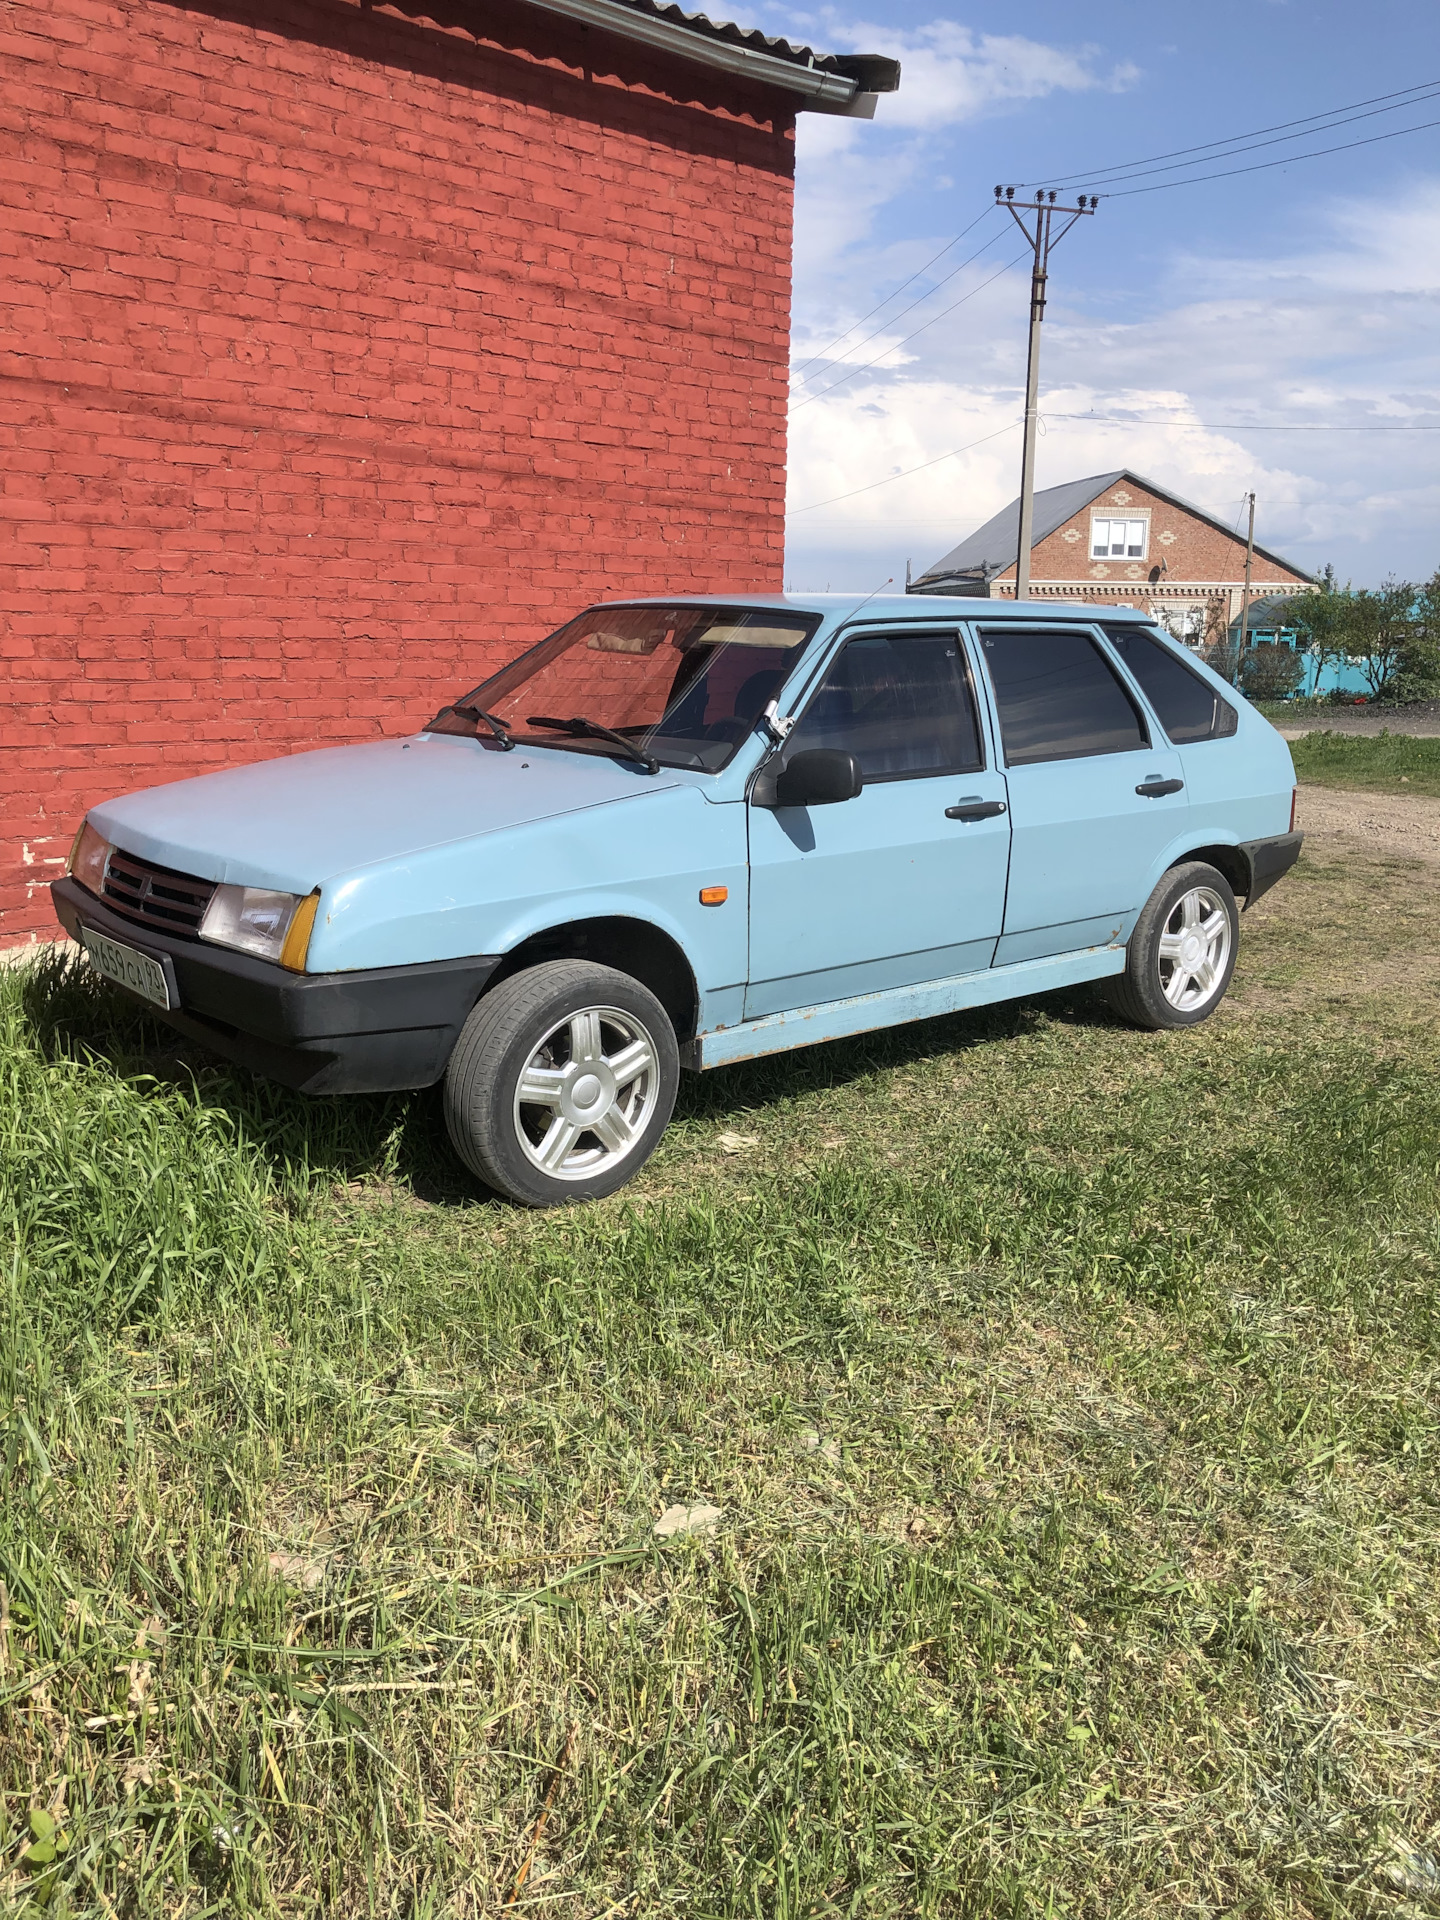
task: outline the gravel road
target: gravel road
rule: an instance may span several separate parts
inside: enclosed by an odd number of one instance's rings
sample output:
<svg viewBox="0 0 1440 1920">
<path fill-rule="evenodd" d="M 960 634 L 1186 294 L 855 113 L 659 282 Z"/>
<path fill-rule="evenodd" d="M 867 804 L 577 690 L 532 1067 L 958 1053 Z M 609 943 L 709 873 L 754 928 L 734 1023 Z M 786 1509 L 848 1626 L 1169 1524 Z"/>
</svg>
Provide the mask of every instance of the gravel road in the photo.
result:
<svg viewBox="0 0 1440 1920">
<path fill-rule="evenodd" d="M 1302 720 L 1275 722 L 1278 731 L 1289 740 L 1299 738 L 1308 733 L 1328 730 L 1342 734 L 1373 737 L 1385 731 L 1419 737 L 1440 737 L 1440 701 L 1411 702 L 1402 707 L 1338 707 L 1320 716 L 1308 716 Z"/>
<path fill-rule="evenodd" d="M 1418 860 L 1440 868 L 1440 798 L 1425 796 L 1397 796 L 1360 791 L 1347 791 L 1302 785 L 1299 791 L 1297 826 L 1320 842 L 1341 838 L 1364 845 L 1371 851 L 1405 859 Z"/>
</svg>

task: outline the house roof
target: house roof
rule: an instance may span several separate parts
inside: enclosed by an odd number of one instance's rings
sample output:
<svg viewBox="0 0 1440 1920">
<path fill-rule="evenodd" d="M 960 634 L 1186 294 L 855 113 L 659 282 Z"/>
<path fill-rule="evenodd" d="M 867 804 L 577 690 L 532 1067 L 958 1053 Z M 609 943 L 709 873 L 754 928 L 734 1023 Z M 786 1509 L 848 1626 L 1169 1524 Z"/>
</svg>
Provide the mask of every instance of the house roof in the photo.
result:
<svg viewBox="0 0 1440 1920">
<path fill-rule="evenodd" d="M 1291 624 L 1289 616 L 1298 596 L 1292 593 L 1279 593 L 1256 598 L 1250 602 L 1246 624 L 1249 632 L 1278 631 Z M 1242 620 L 1238 612 L 1230 622 L 1230 629 L 1238 634 Z"/>
<path fill-rule="evenodd" d="M 901 63 L 881 54 L 826 55 L 785 39 L 685 11 L 668 0 L 526 0 L 529 5 L 665 50 L 683 59 L 744 76 L 797 94 L 818 111 L 862 114 L 873 109 L 873 95 L 898 89 Z"/>
<path fill-rule="evenodd" d="M 1032 550 L 1115 484 L 1125 481 L 1141 487 L 1233 538 L 1234 529 L 1199 507 L 1127 468 L 1041 490 L 1034 495 Z M 1015 563 L 1019 533 L 1019 502 L 1018 498 L 944 556 L 912 584 L 919 589 L 958 576 L 991 581 Z M 1254 552 L 1308 581 L 1313 578 L 1286 559 L 1257 544 Z"/>
</svg>

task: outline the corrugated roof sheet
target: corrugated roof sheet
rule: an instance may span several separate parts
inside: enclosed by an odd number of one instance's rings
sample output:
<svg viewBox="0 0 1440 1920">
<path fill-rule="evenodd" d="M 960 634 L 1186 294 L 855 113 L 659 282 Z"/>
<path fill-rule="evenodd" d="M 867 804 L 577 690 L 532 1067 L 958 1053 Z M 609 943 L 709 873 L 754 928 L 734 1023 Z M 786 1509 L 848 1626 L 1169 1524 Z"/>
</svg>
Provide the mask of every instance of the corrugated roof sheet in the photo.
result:
<svg viewBox="0 0 1440 1920">
<path fill-rule="evenodd" d="M 855 80 L 863 91 L 893 92 L 899 85 L 899 62 L 880 55 L 823 55 L 808 46 L 766 34 L 757 28 L 743 29 L 733 22 L 711 20 L 706 14 L 688 13 L 668 0 L 607 0 L 608 4 L 654 18 L 698 34 L 805 67 L 837 74 Z"/>
<path fill-rule="evenodd" d="M 1249 632 L 1277 631 L 1292 624 L 1291 614 L 1300 595 L 1292 593 L 1268 595 L 1251 601 L 1248 611 L 1247 628 Z M 1241 617 L 1238 611 L 1230 622 L 1231 631 L 1238 633 Z"/>
<path fill-rule="evenodd" d="M 982 572 L 985 578 L 993 578 L 1016 561 L 1019 536 L 1019 502 L 1018 497 L 921 575 L 915 584 L 957 573 Z M 1123 470 L 1039 491 L 1034 495 L 1033 544 L 1038 545 L 1107 488 L 1124 477 Z"/>
</svg>

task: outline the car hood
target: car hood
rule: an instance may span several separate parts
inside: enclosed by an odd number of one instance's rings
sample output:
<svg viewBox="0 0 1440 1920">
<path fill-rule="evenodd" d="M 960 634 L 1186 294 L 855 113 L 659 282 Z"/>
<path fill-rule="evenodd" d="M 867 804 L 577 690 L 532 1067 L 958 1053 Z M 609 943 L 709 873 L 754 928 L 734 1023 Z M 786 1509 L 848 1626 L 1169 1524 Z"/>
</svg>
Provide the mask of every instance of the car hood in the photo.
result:
<svg viewBox="0 0 1440 1920">
<path fill-rule="evenodd" d="M 631 799 L 686 783 L 666 769 L 653 776 L 640 767 L 585 752 L 528 747 L 500 753 L 460 736 L 422 735 L 417 738 L 314 751 L 218 772 L 126 795 L 90 810 L 96 830 L 128 852 L 200 878 L 305 892 L 333 877 L 435 847 L 591 807 Z"/>
</svg>

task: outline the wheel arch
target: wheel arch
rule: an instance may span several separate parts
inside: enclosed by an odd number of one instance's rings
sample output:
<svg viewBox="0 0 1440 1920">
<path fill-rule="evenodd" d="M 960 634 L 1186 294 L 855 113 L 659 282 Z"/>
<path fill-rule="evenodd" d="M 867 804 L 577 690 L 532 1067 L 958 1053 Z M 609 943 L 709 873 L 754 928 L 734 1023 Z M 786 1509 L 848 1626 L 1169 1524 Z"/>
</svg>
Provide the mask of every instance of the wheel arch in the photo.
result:
<svg viewBox="0 0 1440 1920">
<path fill-rule="evenodd" d="M 1243 846 L 1232 843 L 1212 843 L 1191 848 L 1172 859 L 1167 866 L 1167 872 L 1180 865 L 1196 861 L 1202 861 L 1214 867 L 1226 880 L 1236 897 L 1247 902 L 1253 887 L 1253 873 L 1249 855 Z"/>
<path fill-rule="evenodd" d="M 699 989 L 690 960 L 676 938 L 652 922 L 625 915 L 598 915 L 569 921 L 533 932 L 508 951 L 487 982 L 485 992 L 530 967 L 557 959 L 583 959 L 627 973 L 653 992 L 664 1007 L 681 1045 L 694 1037 L 698 1025 Z"/>
</svg>

